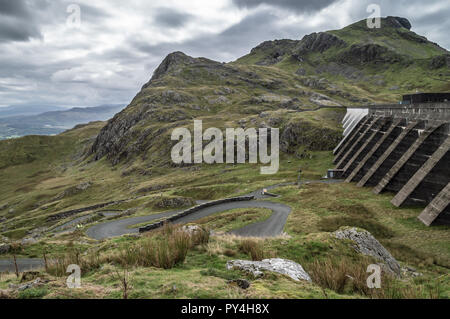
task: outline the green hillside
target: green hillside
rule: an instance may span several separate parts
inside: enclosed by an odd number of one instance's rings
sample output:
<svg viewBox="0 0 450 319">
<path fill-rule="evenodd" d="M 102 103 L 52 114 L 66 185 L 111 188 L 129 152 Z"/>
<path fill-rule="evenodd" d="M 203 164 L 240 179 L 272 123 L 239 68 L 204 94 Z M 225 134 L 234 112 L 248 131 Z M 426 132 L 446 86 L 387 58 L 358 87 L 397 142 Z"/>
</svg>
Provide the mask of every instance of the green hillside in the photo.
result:
<svg viewBox="0 0 450 319">
<path fill-rule="evenodd" d="M 44 253 L 53 261 L 52 267 L 40 275 L 51 281 L 47 288 L 30 292 L 40 298 L 122 298 L 119 280 L 110 274 L 127 268 L 133 287 L 130 296 L 134 298 L 449 298 L 449 226 L 426 227 L 416 219 L 420 208 L 396 208 L 390 202 L 392 194 L 375 195 L 352 184 L 327 184 L 319 181 L 332 166 L 332 151 L 342 137 L 341 122 L 346 112 L 345 106 L 397 102 L 403 94 L 418 91 L 450 91 L 449 52 L 411 31 L 408 20 L 390 17 L 382 20 L 382 29 L 368 30 L 362 20 L 343 29 L 308 35 L 300 40 L 276 40 L 262 43 L 245 56 L 231 63 L 222 63 L 177 52 L 169 54 L 127 107 L 107 122 L 96 122 L 78 126 L 57 136 L 29 136 L 0 142 L 0 243 L 11 244 L 12 249 L 0 258 L 24 257 L 41 258 Z M 184 246 L 169 228 L 142 236 L 125 236 L 97 241 L 87 236 L 86 229 L 102 222 L 150 215 L 189 206 L 196 200 L 210 200 L 246 194 L 269 186 L 297 182 L 299 167 L 306 184 L 300 188 L 291 184 L 272 189 L 281 196 L 272 200 L 292 207 L 282 236 L 263 239 L 245 238 L 221 234 Z M 170 158 L 172 130 L 177 127 L 192 127 L 194 119 L 202 119 L 204 127 L 280 128 L 280 171 L 273 175 L 260 175 L 260 164 L 226 164 L 179 166 L 173 164 Z M 407 275 L 401 279 L 388 278 L 382 291 L 369 291 L 364 287 L 367 264 L 375 261 L 355 253 L 351 246 L 331 238 L 330 233 L 342 226 L 366 228 L 397 258 L 404 269 L 413 268 L 422 276 Z M 279 274 L 254 279 L 237 271 L 226 271 L 226 262 L 233 259 L 257 259 L 263 257 L 281 257 L 300 263 L 314 278 L 313 283 L 297 282 Z M 269 218 L 267 210 L 254 208 L 222 212 L 199 221 L 203 226 L 227 231 Z M 65 264 L 82 262 L 84 287 L 78 291 L 65 288 Z M 162 254 L 176 244 L 185 247 L 174 260 L 160 260 Z M 19 282 L 13 274 L 0 276 L 0 297 L 10 284 Z M 251 287 L 245 291 L 228 281 L 241 278 L 251 281 Z M 4 292 L 13 298 L 27 298 L 27 293 Z M 65 233 L 58 229 L 80 217 Z M 81 211 L 53 219 L 56 214 L 70 212 L 77 209 Z M 153 251 L 163 252 L 157 258 Z"/>
</svg>

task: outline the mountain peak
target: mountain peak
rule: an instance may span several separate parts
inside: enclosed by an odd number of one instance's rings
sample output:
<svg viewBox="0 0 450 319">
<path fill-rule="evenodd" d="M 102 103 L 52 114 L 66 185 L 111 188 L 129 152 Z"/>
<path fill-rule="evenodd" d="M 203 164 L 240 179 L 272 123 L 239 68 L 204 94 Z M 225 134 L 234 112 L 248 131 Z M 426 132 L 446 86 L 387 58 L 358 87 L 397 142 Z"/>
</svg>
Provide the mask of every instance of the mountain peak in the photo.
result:
<svg viewBox="0 0 450 319">
<path fill-rule="evenodd" d="M 177 66 L 191 64 L 196 62 L 195 58 L 191 57 L 180 51 L 176 51 L 167 55 L 166 57 L 154 72 L 150 82 L 151 82 L 160 78 L 164 75 L 177 67 Z"/>
<path fill-rule="evenodd" d="M 388 16 L 386 17 L 381 17 L 381 27 L 382 29 L 387 28 L 399 29 L 403 28 L 410 31 L 412 27 L 412 26 L 410 22 L 407 18 L 394 16 Z M 367 29 L 367 19 L 364 19 L 350 25 L 343 29 L 355 27 Z"/>
</svg>

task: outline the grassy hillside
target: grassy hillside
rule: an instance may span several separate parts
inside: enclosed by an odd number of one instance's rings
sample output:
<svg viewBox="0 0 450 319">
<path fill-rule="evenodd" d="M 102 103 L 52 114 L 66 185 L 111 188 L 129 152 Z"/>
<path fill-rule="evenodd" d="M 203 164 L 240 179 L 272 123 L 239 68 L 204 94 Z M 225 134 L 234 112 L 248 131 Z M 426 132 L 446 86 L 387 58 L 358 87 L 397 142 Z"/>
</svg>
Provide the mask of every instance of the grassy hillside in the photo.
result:
<svg viewBox="0 0 450 319">
<path fill-rule="evenodd" d="M 235 63 L 268 65 L 298 74 L 307 83 L 332 95 L 343 91 L 357 96 L 365 102 L 397 102 L 402 94 L 418 91 L 446 91 L 450 90 L 449 52 L 438 45 L 411 31 L 408 21 L 404 26 L 398 23 L 402 18 L 389 17 L 382 19 L 380 29 L 368 29 L 365 20 L 357 22 L 342 29 L 308 35 L 299 41 L 289 40 L 268 41 L 253 49 L 251 53 L 237 60 Z M 322 83 L 316 83 L 322 79 Z M 358 103 L 361 101 L 349 101 Z"/>
<path fill-rule="evenodd" d="M 317 183 L 329 168 L 333 167 L 331 151 L 342 137 L 341 121 L 346 111 L 344 106 L 398 101 L 401 94 L 417 90 L 432 91 L 449 91 L 447 51 L 410 31 L 406 22 L 398 18 L 386 18 L 382 29 L 368 30 L 360 21 L 341 30 L 309 35 L 301 40 L 281 40 L 264 42 L 249 54 L 231 63 L 221 63 L 203 58 L 193 58 L 177 51 L 166 57 L 152 77 L 126 108 L 109 121 L 82 125 L 56 136 L 30 136 L 0 142 L 0 242 L 12 243 L 13 249 L 5 257 L 42 257 L 44 253 L 52 260 L 52 267 L 40 275 L 51 281 L 45 287 L 10 295 L 16 298 L 69 298 L 122 298 L 117 272 L 128 271 L 133 288 L 130 297 L 141 298 L 408 298 L 448 298 L 450 290 L 448 272 L 450 265 L 449 226 L 427 228 L 417 220 L 418 208 L 395 208 L 390 202 L 392 194 L 375 195 L 368 189 L 361 189 L 351 184 L 331 184 Z M 299 167 L 303 178 L 312 182 L 299 189 L 296 185 L 280 187 L 272 191 L 282 196 L 273 200 L 293 207 L 282 237 L 263 239 L 238 238 L 227 235 L 206 237 L 180 251 L 174 245 L 183 241 L 168 228 L 142 236 L 126 236 L 98 241 L 89 238 L 85 232 L 88 227 L 109 220 L 154 214 L 190 205 L 195 200 L 209 200 L 245 194 L 268 186 L 297 180 Z M 204 128 L 213 127 L 273 127 L 280 128 L 281 155 L 279 172 L 274 175 L 259 175 L 260 164 L 228 164 L 177 166 L 170 161 L 170 134 L 175 127 L 192 127 L 194 119 L 202 119 Z M 368 291 L 365 287 L 366 266 L 375 261 L 357 254 L 349 245 L 335 240 L 329 234 L 342 226 L 353 226 L 368 229 L 398 259 L 403 267 L 414 267 L 422 276 L 405 275 L 401 280 L 387 278 L 381 291 Z M 270 275 L 258 280 L 237 271 L 226 271 L 225 264 L 230 259 L 257 259 L 263 257 L 288 258 L 303 265 L 313 278 L 313 283 L 295 282 L 281 275 Z M 222 232 L 267 219 L 270 213 L 264 209 L 245 209 L 222 212 L 200 220 L 203 226 Z M 82 263 L 84 287 L 79 290 L 65 289 L 65 264 Z M 252 282 L 249 290 L 242 290 L 228 281 L 244 277 Z M 175 260 L 159 260 L 154 251 L 177 251 Z M 13 275 L 1 275 L 0 290 L 18 281 Z M 48 217 L 81 208 L 76 214 L 57 219 Z M 68 222 L 81 225 L 60 232 Z M 107 203 L 105 207 L 93 209 L 89 206 Z M 179 207 L 165 206 L 167 202 L 179 203 Z"/>
</svg>

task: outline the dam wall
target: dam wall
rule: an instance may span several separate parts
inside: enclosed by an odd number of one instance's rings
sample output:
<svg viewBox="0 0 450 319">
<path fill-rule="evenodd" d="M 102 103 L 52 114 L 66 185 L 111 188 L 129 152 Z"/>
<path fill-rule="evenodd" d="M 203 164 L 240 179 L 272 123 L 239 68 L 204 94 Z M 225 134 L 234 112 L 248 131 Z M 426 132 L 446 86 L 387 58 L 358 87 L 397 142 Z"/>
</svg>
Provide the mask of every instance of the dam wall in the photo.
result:
<svg viewBox="0 0 450 319">
<path fill-rule="evenodd" d="M 334 151 L 336 170 L 347 182 L 354 182 L 360 187 L 373 187 L 374 193 L 391 192 L 395 195 L 391 203 L 397 207 L 412 206 L 424 207 L 423 211 L 418 218 L 425 224 L 429 226 L 433 224 L 450 224 L 450 102 L 433 102 L 429 103 L 378 105 L 355 108 L 348 108 L 348 113 L 343 122 L 344 130 L 344 138 Z"/>
</svg>

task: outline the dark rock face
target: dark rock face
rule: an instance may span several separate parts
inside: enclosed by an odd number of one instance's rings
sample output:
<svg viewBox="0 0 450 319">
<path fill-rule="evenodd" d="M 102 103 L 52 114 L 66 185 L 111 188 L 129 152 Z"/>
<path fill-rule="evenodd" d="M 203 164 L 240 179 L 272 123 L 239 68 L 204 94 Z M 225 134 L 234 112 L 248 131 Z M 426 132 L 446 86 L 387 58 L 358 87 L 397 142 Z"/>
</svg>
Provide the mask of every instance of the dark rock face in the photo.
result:
<svg viewBox="0 0 450 319">
<path fill-rule="evenodd" d="M 334 62 L 331 62 L 327 64 L 322 64 L 317 67 L 316 70 L 317 73 L 329 73 L 335 75 L 342 76 L 348 79 L 359 80 L 360 80 L 364 77 L 364 73 L 360 70 L 352 66 L 343 64 L 339 64 Z"/>
<path fill-rule="evenodd" d="M 386 47 L 381 46 L 377 44 L 370 44 L 360 45 L 354 44 L 340 56 L 340 62 L 351 64 L 363 63 L 380 62 L 398 62 L 402 59 L 394 53 L 389 51 Z"/>
<path fill-rule="evenodd" d="M 388 16 L 385 20 L 385 22 L 387 25 L 388 26 L 396 28 L 400 28 L 402 27 L 407 29 L 410 30 L 412 26 L 408 19 L 400 17 Z"/>
<path fill-rule="evenodd" d="M 92 147 L 91 152 L 95 154 L 94 160 L 98 160 L 107 155 L 111 158 L 120 153 L 122 148 L 121 141 L 125 140 L 130 128 L 139 122 L 144 117 L 143 113 L 139 112 L 132 113 L 125 116 L 121 112 L 108 122 L 108 123 L 100 132 L 97 138 Z"/>
<path fill-rule="evenodd" d="M 305 121 L 294 121 L 289 123 L 283 131 L 280 137 L 280 151 L 291 154 L 296 152 L 298 147 L 302 146 L 306 149 L 312 151 L 319 151 L 332 150 L 338 143 L 341 138 L 341 132 L 327 128 L 319 128 Z"/>
<path fill-rule="evenodd" d="M 279 62 L 283 59 L 286 54 L 290 54 L 295 47 L 300 41 L 283 39 L 283 40 L 266 41 L 251 50 L 251 53 L 257 54 L 261 52 L 266 56 L 262 59 L 255 64 L 262 65 L 270 65 L 275 64 Z"/>
<path fill-rule="evenodd" d="M 450 55 L 448 54 L 444 54 L 446 55 L 437 56 L 432 59 L 430 63 L 430 69 L 438 69 L 444 67 L 449 67 L 450 65 Z"/>
<path fill-rule="evenodd" d="M 336 36 L 330 33 L 324 32 L 314 33 L 304 36 L 297 47 L 293 50 L 293 56 L 299 59 L 301 56 L 306 54 L 310 52 L 318 52 L 322 53 L 332 47 L 342 47 L 346 45 L 346 42 L 342 40 Z"/>
</svg>

